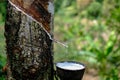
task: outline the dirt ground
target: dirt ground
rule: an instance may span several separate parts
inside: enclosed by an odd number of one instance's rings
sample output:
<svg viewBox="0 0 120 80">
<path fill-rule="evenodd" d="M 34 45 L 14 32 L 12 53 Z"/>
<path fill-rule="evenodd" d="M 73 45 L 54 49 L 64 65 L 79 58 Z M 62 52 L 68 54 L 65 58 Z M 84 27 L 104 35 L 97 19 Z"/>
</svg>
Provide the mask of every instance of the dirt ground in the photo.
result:
<svg viewBox="0 0 120 80">
<path fill-rule="evenodd" d="M 86 73 L 85 75 L 84 73 L 83 80 L 99 80 L 98 76 L 96 76 Z"/>
<path fill-rule="evenodd" d="M 97 71 L 95 69 L 91 69 L 89 70 L 84 73 L 83 80 L 99 80 L 99 78 L 97 74 Z"/>
</svg>

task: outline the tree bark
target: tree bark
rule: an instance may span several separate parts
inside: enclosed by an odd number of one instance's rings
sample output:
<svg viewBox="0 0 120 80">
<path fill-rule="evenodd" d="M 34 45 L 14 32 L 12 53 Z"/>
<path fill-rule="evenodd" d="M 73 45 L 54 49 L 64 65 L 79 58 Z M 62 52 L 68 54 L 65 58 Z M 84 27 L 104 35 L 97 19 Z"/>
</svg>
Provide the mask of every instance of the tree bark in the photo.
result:
<svg viewBox="0 0 120 80">
<path fill-rule="evenodd" d="M 6 46 L 7 60 L 7 66 L 8 64 L 7 73 L 7 80 L 53 80 L 53 53 L 52 48 L 53 50 L 52 40 L 50 39 L 53 25 L 52 26 L 53 19 L 53 15 L 50 9 L 52 2 L 52 0 L 8 0 L 7 9 L 7 13 L 5 27 Z"/>
</svg>

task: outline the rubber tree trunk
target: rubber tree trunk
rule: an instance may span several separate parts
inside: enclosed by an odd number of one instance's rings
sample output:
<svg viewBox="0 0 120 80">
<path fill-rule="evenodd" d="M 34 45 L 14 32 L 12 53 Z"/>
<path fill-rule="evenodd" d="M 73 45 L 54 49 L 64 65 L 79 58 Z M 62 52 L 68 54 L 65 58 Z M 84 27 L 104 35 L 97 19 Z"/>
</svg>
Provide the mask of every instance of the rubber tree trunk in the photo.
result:
<svg viewBox="0 0 120 80">
<path fill-rule="evenodd" d="M 53 49 L 52 40 L 52 32 L 53 24 L 52 26 L 53 20 L 53 4 L 52 0 L 8 0 L 7 9 L 7 13 L 5 27 L 6 46 L 7 60 L 7 67 L 8 65 L 7 72 L 7 80 L 53 80 L 53 54 L 52 47 Z"/>
</svg>

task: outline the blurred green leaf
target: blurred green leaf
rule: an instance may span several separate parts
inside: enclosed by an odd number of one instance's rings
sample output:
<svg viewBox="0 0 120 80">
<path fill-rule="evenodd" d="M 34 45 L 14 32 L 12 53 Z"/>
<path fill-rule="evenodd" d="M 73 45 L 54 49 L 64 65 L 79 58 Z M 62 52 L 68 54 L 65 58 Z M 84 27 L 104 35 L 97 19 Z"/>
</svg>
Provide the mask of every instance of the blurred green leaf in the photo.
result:
<svg viewBox="0 0 120 80">
<path fill-rule="evenodd" d="M 116 39 L 117 41 L 116 35 L 114 31 L 112 31 L 108 41 L 105 47 L 106 48 L 105 51 L 106 56 L 107 56 L 112 52 L 114 47 L 115 47 Z"/>
</svg>

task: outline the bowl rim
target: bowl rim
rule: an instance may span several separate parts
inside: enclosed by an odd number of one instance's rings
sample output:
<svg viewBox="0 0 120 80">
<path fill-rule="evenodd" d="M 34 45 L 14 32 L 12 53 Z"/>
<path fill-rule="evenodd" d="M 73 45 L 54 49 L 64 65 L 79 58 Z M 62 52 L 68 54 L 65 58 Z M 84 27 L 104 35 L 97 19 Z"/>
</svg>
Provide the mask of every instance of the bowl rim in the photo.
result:
<svg viewBox="0 0 120 80">
<path fill-rule="evenodd" d="M 86 66 L 82 63 L 77 61 L 60 61 L 55 63 L 56 68 L 62 69 L 68 71 L 76 71 L 85 70 Z M 83 66 L 85 68 L 82 69 L 78 69 L 74 70 L 70 69 L 72 70 L 68 69 L 65 69 L 58 66 L 56 65 L 59 63 L 65 63 L 63 62 L 74 63 L 79 64 Z"/>
</svg>

